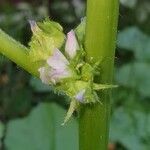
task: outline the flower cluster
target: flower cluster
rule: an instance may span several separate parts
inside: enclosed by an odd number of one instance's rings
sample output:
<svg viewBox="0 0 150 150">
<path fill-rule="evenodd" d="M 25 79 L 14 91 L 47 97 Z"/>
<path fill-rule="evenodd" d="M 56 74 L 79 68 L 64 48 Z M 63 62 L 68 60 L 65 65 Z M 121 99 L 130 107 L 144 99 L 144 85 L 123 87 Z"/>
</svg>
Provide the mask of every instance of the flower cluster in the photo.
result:
<svg viewBox="0 0 150 150">
<path fill-rule="evenodd" d="M 73 71 L 69 66 L 70 64 L 68 60 L 67 59 L 58 48 L 54 48 L 53 52 L 50 57 L 46 60 L 48 66 L 43 67 L 39 68 L 40 76 L 41 79 L 43 83 L 47 84 L 51 84 L 55 85 L 60 82 L 64 79 L 73 77 Z M 67 36 L 67 39 L 65 47 L 65 52 L 67 56 L 71 59 L 73 59 L 76 55 L 77 50 L 79 50 L 79 46 L 76 38 L 75 35 L 74 31 L 73 30 L 69 32 Z"/>
<path fill-rule="evenodd" d="M 82 42 L 80 41 L 82 36 L 79 38 L 78 33 L 72 30 L 68 33 L 66 37 L 64 35 L 62 29 L 60 25 L 54 22 L 48 20 L 43 23 L 39 24 L 33 21 L 30 21 L 31 27 L 33 34 L 32 40 L 30 44 L 31 52 L 30 50 L 30 55 L 33 59 L 33 61 L 37 61 L 41 63 L 41 66 L 38 71 L 41 79 L 43 83 L 53 86 L 54 91 L 58 92 L 62 92 L 68 96 L 71 100 L 70 107 L 66 116 L 63 125 L 67 122 L 72 115 L 75 110 L 81 105 L 86 104 L 100 102 L 97 93 L 98 90 L 111 88 L 114 86 L 110 85 L 100 84 L 94 83 L 94 79 L 97 73 L 99 73 L 99 67 L 100 63 L 87 62 L 85 57 L 86 57 Z"/>
</svg>

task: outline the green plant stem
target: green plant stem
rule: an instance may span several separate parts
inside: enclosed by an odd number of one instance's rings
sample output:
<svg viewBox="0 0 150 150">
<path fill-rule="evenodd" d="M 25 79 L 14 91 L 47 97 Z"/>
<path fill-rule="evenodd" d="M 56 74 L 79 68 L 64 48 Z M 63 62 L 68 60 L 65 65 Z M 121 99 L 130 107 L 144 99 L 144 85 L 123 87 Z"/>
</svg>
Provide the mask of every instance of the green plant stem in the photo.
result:
<svg viewBox="0 0 150 150">
<path fill-rule="evenodd" d="M 119 5 L 118 0 L 87 0 L 87 22 L 86 31 L 85 48 L 87 52 L 88 56 L 92 57 L 97 61 L 102 59 L 101 70 L 101 76 L 97 80 L 97 82 L 111 84 L 113 73 L 114 60 L 114 56 L 116 40 L 117 23 L 118 17 L 118 11 Z M 101 104 L 92 105 L 88 106 L 84 106 L 81 108 L 79 122 L 79 144 L 80 150 L 107 150 L 108 148 L 109 121 L 110 115 L 110 90 L 99 92 Z"/>
<path fill-rule="evenodd" d="M 32 74 L 33 75 L 38 76 L 38 72 L 39 64 L 35 64 L 35 63 L 33 64 L 29 57 L 28 51 L 29 51 L 26 47 L 22 45 L 18 42 L 13 39 L 1 30 L 0 31 L 0 53 L 1 53 L 5 56 L 7 57 L 14 62 L 19 66 L 26 70 L 28 72 Z"/>
</svg>

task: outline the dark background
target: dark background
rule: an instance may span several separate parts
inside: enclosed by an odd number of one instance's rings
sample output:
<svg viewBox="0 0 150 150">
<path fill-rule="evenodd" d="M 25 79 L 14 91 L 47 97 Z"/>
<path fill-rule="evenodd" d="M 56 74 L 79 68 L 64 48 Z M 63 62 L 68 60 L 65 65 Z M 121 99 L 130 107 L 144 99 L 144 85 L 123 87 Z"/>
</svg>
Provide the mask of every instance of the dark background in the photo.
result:
<svg viewBox="0 0 150 150">
<path fill-rule="evenodd" d="M 120 86 L 113 92 L 112 105 L 112 114 L 110 134 L 109 150 L 150 150 L 150 64 L 150 0 L 120 0 L 120 7 L 118 31 L 118 38 L 115 62 L 115 71 L 114 82 Z M 0 138 L 0 150 L 73 150 L 77 150 L 78 144 L 77 121 L 77 117 L 71 120 L 66 127 L 62 128 L 60 125 L 68 107 L 68 100 L 62 96 L 58 96 L 53 93 L 50 88 L 44 85 L 37 79 L 32 77 L 13 63 L 0 54 Z M 43 1 L 29 0 L 24 1 L 20 0 L 0 0 L 0 27 L 6 32 L 26 46 L 32 36 L 28 22 L 29 19 L 40 20 L 48 16 L 52 19 L 59 22 L 63 26 L 66 33 L 71 29 L 77 26 L 81 18 L 85 16 L 85 1 L 81 0 L 47 0 Z"/>
</svg>

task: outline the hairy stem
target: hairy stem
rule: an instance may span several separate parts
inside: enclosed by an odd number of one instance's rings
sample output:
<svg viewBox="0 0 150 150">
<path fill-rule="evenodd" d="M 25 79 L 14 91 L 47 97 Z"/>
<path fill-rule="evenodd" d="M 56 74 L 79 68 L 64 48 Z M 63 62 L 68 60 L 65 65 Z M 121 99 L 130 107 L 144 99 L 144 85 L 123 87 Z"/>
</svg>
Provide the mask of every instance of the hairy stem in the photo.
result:
<svg viewBox="0 0 150 150">
<path fill-rule="evenodd" d="M 28 72 L 32 74 L 33 75 L 38 76 L 38 69 L 39 65 L 35 63 L 33 64 L 29 57 L 28 53 L 29 51 L 26 47 L 22 45 L 18 42 L 13 39 L 1 30 L 0 31 L 0 53 L 1 53 L 8 58 L 14 62 L 19 66 L 26 70 Z"/>
<path fill-rule="evenodd" d="M 116 38 L 117 25 L 118 15 L 118 0 L 87 0 L 87 20 L 86 33 L 85 46 L 88 56 L 93 57 L 97 62 L 102 58 L 101 71 L 101 76 L 97 80 L 97 82 L 111 84 L 113 72 L 114 61 L 114 57 Z M 98 104 L 90 106 L 85 106 L 81 108 L 79 122 L 79 144 L 80 150 L 107 150 L 108 140 L 109 128 L 110 108 L 110 90 L 106 90 L 99 93 L 102 104 Z"/>
</svg>

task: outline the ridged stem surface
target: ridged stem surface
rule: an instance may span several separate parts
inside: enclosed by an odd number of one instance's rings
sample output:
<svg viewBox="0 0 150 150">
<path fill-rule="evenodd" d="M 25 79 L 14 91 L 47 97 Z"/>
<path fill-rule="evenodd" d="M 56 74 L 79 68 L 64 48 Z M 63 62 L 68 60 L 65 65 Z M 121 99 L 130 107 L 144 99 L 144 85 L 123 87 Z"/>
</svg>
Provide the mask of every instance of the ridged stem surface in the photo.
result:
<svg viewBox="0 0 150 150">
<path fill-rule="evenodd" d="M 114 64 L 114 59 L 116 40 L 116 36 L 118 16 L 118 9 L 119 5 L 118 0 L 87 0 L 87 22 L 86 31 L 85 48 L 87 53 L 89 57 L 92 57 L 96 61 L 102 60 L 101 67 L 101 74 L 99 78 L 97 78 L 97 82 L 110 84 L 112 81 L 113 72 Z M 110 117 L 110 89 L 105 91 L 101 91 L 99 94 L 102 105 L 98 103 L 94 105 L 84 106 L 81 108 L 79 122 L 79 150 L 107 150 L 108 148 L 109 123 Z"/>
</svg>

